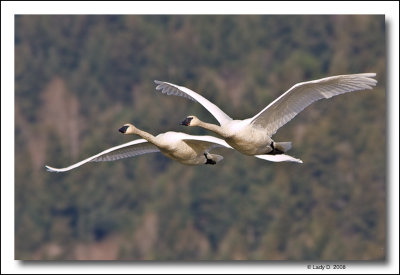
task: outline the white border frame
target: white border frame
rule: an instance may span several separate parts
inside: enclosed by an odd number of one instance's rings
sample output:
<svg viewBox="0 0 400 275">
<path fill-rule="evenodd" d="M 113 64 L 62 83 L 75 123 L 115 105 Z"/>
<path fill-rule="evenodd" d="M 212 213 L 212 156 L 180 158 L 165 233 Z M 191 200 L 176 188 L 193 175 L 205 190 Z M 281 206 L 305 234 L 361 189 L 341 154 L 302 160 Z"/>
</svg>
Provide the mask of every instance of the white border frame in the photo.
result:
<svg viewBox="0 0 400 275">
<path fill-rule="evenodd" d="M 2 1 L 1 7 L 1 145 L 1 271 L 8 274 L 21 273 L 41 274 L 84 273 L 173 273 L 177 274 L 186 273 L 298 273 L 321 273 L 321 270 L 307 270 L 307 264 L 323 264 L 323 262 L 238 262 L 195 262 L 191 263 L 171 262 L 31 262 L 14 260 L 14 18 L 15 14 L 127 14 L 127 10 L 131 14 L 385 14 L 387 37 L 387 89 L 388 101 L 388 149 L 388 189 L 387 195 L 390 203 L 387 215 L 388 228 L 388 259 L 385 263 L 379 262 L 344 262 L 348 268 L 343 271 L 337 270 L 324 270 L 323 273 L 399 273 L 399 134 L 399 5 L 398 1 L 350 2 L 188 2 L 71 2 L 66 1 L 62 2 L 8 2 Z"/>
</svg>

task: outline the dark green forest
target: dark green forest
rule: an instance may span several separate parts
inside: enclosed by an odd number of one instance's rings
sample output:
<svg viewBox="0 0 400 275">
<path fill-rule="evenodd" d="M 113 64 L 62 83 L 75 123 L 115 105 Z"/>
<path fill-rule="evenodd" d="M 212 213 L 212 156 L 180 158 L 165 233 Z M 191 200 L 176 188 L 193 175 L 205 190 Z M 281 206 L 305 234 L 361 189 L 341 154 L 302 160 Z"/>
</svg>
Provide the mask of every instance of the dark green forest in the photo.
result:
<svg viewBox="0 0 400 275">
<path fill-rule="evenodd" d="M 376 15 L 306 16 L 207 15 L 141 16 L 71 15 L 16 15 L 15 20 L 15 258 L 25 260 L 101 260 L 105 259 L 134 260 L 384 260 L 386 256 L 386 125 L 385 17 Z M 187 87 L 207 97 L 234 119 L 251 117 L 296 83 L 334 75 L 377 72 L 378 85 L 372 90 L 354 92 L 314 103 L 278 131 L 274 140 L 294 142 L 290 154 L 305 163 L 274 163 L 246 156 L 234 151 L 218 149 L 225 159 L 216 165 L 186 166 L 158 154 L 150 154 L 113 162 L 89 163 L 66 173 L 49 173 L 44 166 L 64 167 L 114 146 L 139 138 L 120 134 L 117 129 L 127 122 L 155 135 L 170 130 L 199 135 L 212 133 L 197 127 L 183 127 L 178 124 L 188 115 L 195 115 L 205 121 L 215 123 L 215 119 L 200 105 L 180 97 L 169 97 L 155 91 L 155 79 Z"/>
</svg>

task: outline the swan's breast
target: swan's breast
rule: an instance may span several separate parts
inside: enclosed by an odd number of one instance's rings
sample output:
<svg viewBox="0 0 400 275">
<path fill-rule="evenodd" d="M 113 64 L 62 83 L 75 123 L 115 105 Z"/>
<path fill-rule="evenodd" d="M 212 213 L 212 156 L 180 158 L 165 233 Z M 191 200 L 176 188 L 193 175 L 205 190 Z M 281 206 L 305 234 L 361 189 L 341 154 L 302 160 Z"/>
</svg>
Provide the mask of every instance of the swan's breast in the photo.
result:
<svg viewBox="0 0 400 275">
<path fill-rule="evenodd" d="M 245 132 L 249 130 L 249 123 L 246 121 L 248 120 L 233 120 L 223 126 L 224 132 L 228 133 L 226 134 L 232 136 L 238 134 L 242 132 Z"/>
<path fill-rule="evenodd" d="M 240 152 L 244 154 L 249 155 L 263 154 L 267 150 L 267 146 L 272 142 L 272 139 L 267 135 L 265 130 L 253 127 L 249 125 L 246 125 L 241 127 L 237 127 L 233 135 L 225 139 L 227 143 Z"/>
<path fill-rule="evenodd" d="M 167 132 L 157 136 L 156 138 L 159 144 L 159 148 L 162 153 L 166 156 L 172 159 L 180 162 L 186 164 L 190 164 L 191 160 L 199 156 L 199 153 L 185 142 L 182 139 L 188 136 L 182 133 L 174 132 Z"/>
<path fill-rule="evenodd" d="M 198 160 L 196 160 L 200 157 L 204 158 L 202 154 L 200 154 L 195 150 L 184 142 L 182 140 L 177 146 L 168 148 L 160 148 L 160 151 L 166 156 L 172 159 L 180 162 L 184 164 L 198 164 Z"/>
</svg>

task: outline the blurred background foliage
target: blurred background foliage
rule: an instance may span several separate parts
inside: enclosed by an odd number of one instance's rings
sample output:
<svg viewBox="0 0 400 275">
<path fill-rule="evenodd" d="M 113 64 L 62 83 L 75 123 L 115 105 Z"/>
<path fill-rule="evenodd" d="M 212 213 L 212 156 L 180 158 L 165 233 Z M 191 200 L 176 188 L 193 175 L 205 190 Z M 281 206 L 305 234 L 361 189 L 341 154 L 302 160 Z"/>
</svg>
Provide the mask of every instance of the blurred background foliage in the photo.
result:
<svg viewBox="0 0 400 275">
<path fill-rule="evenodd" d="M 386 254 L 386 164 L 385 25 L 384 16 L 161 16 L 62 16 L 22 15 L 15 18 L 15 259 L 59 260 L 63 259 L 182 260 L 383 260 Z M 243 119 L 253 115 L 294 84 L 333 75 L 376 71 L 379 85 L 373 90 L 352 93 L 315 103 L 280 130 L 273 138 L 279 141 L 294 141 L 290 155 L 303 159 L 304 164 L 267 162 L 232 151 L 223 151 L 224 161 L 214 166 L 188 167 L 172 161 L 159 154 L 152 154 L 110 163 L 90 163 L 69 172 L 60 174 L 45 171 L 44 165 L 64 167 L 106 149 L 137 138 L 121 135 L 116 129 L 128 122 L 154 134 L 170 130 L 198 134 L 213 134 L 198 128 L 184 128 L 178 124 L 186 115 L 194 114 L 209 122 L 216 120 L 201 106 L 183 98 L 165 96 L 155 91 L 154 79 L 167 81 L 193 89 L 213 101 L 234 118 Z"/>
</svg>

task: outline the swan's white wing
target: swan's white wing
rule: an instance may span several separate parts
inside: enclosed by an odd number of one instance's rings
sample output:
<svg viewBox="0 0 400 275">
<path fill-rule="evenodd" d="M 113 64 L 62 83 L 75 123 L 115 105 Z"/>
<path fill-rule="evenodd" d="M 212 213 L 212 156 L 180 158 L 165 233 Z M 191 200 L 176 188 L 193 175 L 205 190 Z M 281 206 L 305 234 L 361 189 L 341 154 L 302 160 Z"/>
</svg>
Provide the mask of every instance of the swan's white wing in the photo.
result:
<svg viewBox="0 0 400 275">
<path fill-rule="evenodd" d="M 275 100 L 251 119 L 251 124 L 264 128 L 269 136 L 275 134 L 277 130 L 293 118 L 305 108 L 315 101 L 325 98 L 329 98 L 341 94 L 359 90 L 370 89 L 378 83 L 373 77 L 377 74 L 373 73 L 361 73 L 363 74 L 341 75 L 324 78 L 317 80 L 299 83 L 295 85 Z"/>
<path fill-rule="evenodd" d="M 65 168 L 54 168 L 49 166 L 45 166 L 48 171 L 55 172 L 65 172 L 80 166 L 88 162 L 113 161 L 129 157 L 155 152 L 159 152 L 159 148 L 144 139 L 138 139 L 106 150 L 98 154 Z"/>
<path fill-rule="evenodd" d="M 166 82 L 156 80 L 154 81 L 157 85 L 156 90 L 160 90 L 163 93 L 169 95 L 181 96 L 189 99 L 199 103 L 211 113 L 217 120 L 221 125 L 223 125 L 232 120 L 232 119 L 217 106 L 202 96 L 195 92 L 187 88 Z"/>
<path fill-rule="evenodd" d="M 225 147 L 230 149 L 234 149 L 232 147 L 223 140 L 222 139 L 211 136 L 202 136 L 186 135 L 182 140 L 188 143 L 192 143 L 195 146 L 202 147 L 202 149 L 206 152 L 207 152 L 217 147 Z"/>
<path fill-rule="evenodd" d="M 255 155 L 254 157 L 262 159 L 269 161 L 276 162 L 282 162 L 287 161 L 294 162 L 303 163 L 303 161 L 299 159 L 297 159 L 288 155 L 284 154 L 272 155 L 268 155 L 264 154 L 266 155 Z"/>
</svg>

